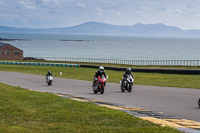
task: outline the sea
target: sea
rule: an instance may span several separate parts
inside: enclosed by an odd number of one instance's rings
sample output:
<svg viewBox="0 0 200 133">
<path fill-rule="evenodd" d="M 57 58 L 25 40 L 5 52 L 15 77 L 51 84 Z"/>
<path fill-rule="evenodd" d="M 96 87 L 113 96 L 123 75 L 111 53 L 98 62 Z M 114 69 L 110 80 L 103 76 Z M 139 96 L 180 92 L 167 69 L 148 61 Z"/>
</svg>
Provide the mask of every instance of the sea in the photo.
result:
<svg viewBox="0 0 200 133">
<path fill-rule="evenodd" d="M 134 60 L 200 60 L 200 38 L 184 37 L 174 37 L 136 36 L 130 36 L 108 35 L 89 35 L 55 34 L 19 33 L 0 33 L 0 38 L 13 39 L 25 39 L 6 42 L 24 51 L 24 57 L 61 57 L 84 58 L 90 58 L 111 59 Z"/>
</svg>

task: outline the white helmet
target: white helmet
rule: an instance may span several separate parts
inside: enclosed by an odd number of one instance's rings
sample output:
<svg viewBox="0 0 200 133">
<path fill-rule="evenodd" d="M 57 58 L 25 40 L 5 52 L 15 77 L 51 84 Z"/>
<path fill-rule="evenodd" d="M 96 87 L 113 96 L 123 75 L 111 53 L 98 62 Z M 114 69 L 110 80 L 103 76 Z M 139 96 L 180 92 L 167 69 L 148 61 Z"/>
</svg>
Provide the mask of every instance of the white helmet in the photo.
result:
<svg viewBox="0 0 200 133">
<path fill-rule="evenodd" d="M 103 72 L 104 71 L 104 67 L 102 66 L 100 66 L 99 69 L 100 72 Z"/>
</svg>

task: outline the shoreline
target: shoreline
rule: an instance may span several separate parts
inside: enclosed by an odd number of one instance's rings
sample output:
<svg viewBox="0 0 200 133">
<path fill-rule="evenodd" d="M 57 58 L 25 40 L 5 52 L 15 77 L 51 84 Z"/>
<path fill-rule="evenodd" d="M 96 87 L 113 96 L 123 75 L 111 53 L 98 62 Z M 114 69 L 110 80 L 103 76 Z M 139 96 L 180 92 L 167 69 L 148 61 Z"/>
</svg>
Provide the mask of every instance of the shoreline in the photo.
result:
<svg viewBox="0 0 200 133">
<path fill-rule="evenodd" d="M 4 38 L 0 38 L 0 41 L 31 41 L 27 39 L 10 39 Z"/>
</svg>

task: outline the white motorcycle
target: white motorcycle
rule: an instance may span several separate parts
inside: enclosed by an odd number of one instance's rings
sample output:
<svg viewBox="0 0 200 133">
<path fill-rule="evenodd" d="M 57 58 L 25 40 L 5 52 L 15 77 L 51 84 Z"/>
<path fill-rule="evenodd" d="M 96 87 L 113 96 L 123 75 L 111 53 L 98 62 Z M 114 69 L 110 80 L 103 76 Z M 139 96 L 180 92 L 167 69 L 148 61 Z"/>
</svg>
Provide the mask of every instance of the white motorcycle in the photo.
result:
<svg viewBox="0 0 200 133">
<path fill-rule="evenodd" d="M 129 92 L 133 91 L 132 90 L 133 82 L 134 82 L 134 78 L 130 75 L 128 75 L 128 76 L 125 80 L 124 78 L 123 85 L 120 80 L 121 91 L 124 92 L 125 90 Z M 123 78 L 123 77 L 122 76 L 122 78 Z"/>
<path fill-rule="evenodd" d="M 51 76 L 47 76 L 46 81 L 48 85 L 48 86 L 52 86 L 53 78 L 53 76 L 49 75 Z"/>
</svg>

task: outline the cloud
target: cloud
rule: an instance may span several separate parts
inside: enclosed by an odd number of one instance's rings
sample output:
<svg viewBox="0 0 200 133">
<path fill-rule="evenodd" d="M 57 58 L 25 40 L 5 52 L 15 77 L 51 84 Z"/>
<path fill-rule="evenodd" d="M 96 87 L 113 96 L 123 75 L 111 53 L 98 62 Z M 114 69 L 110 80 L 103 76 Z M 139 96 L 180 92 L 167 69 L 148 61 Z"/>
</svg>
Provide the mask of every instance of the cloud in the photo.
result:
<svg viewBox="0 0 200 133">
<path fill-rule="evenodd" d="M 112 13 L 117 15 L 121 15 L 121 13 L 119 11 L 111 10 Z"/>
<path fill-rule="evenodd" d="M 85 5 L 79 2 L 78 4 L 77 2 L 77 7 L 83 8 L 87 7 Z"/>
<path fill-rule="evenodd" d="M 28 9 L 34 9 L 32 10 L 36 9 L 35 4 L 33 2 L 29 1 L 22 1 L 20 2 L 22 6 Z"/>
<path fill-rule="evenodd" d="M 200 1 L 198 0 L 175 0 L 138 0 L 114 0 L 116 1 L 108 0 L 86 0 L 82 1 L 78 0 L 0 0 L 0 25 L 6 25 L 22 27 L 24 26 L 29 27 L 59 27 L 63 27 L 72 26 L 83 23 L 89 21 L 97 21 L 101 22 L 120 25 L 120 24 L 127 25 L 132 25 L 138 23 L 162 23 L 175 26 L 181 26 L 185 28 L 187 24 L 187 28 L 192 27 L 198 27 L 200 22 L 200 7 L 199 9 Z M 41 25 L 42 22 L 45 25 Z"/>
<path fill-rule="evenodd" d="M 0 5 L 3 5 L 4 3 L 4 1 L 0 1 Z"/>
<path fill-rule="evenodd" d="M 14 22 L 14 21 L 17 16 L 13 14 L 0 14 L 0 18 L 1 18 L 9 22 Z"/>
<path fill-rule="evenodd" d="M 97 7 L 96 9 L 97 11 L 98 16 L 99 15 L 103 15 L 103 10 L 99 7 Z"/>
<path fill-rule="evenodd" d="M 43 2 L 47 4 L 48 4 L 51 3 L 49 4 L 53 3 L 59 5 L 60 5 L 60 1 L 58 0 L 40 0 Z"/>
</svg>

